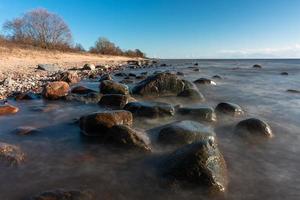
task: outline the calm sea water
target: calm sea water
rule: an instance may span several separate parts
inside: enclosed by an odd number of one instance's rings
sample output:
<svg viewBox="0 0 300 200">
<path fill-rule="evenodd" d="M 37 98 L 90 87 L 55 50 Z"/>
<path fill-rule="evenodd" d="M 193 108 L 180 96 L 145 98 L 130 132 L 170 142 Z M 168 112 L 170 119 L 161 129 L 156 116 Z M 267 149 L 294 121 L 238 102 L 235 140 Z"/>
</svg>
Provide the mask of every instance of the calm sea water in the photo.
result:
<svg viewBox="0 0 300 200">
<path fill-rule="evenodd" d="M 229 187 L 227 193 L 219 199 L 300 199 L 300 129 L 300 94 L 286 92 L 287 88 L 300 90 L 300 60 L 161 60 L 172 66 L 130 70 L 137 74 L 146 71 L 180 71 L 185 73 L 184 78 L 192 81 L 202 77 L 210 78 L 214 75 L 219 75 L 223 78 L 215 81 L 217 86 L 204 86 L 198 87 L 207 100 L 200 104 L 215 107 L 219 102 L 227 101 L 239 104 L 246 112 L 245 117 L 233 119 L 223 119 L 212 126 L 216 131 L 220 147 L 228 165 L 229 181 Z M 190 189 L 177 187 L 171 188 L 165 186 L 157 174 L 157 164 L 162 156 L 171 151 L 154 143 L 154 152 L 150 154 L 144 154 L 129 152 L 101 144 L 85 140 L 80 134 L 79 127 L 73 121 L 82 115 L 104 109 L 94 104 L 85 104 L 73 102 L 34 100 L 25 102 L 9 102 L 20 107 L 20 112 L 12 116 L 0 117 L 0 141 L 19 145 L 27 155 L 27 163 L 17 168 L 0 168 L 0 200 L 14 200 L 23 199 L 43 191 L 59 188 L 71 189 L 75 188 L 91 189 L 95 191 L 99 199 L 192 199 L 211 199 L 212 197 L 202 196 L 199 188 Z M 271 126 L 275 135 L 273 139 L 256 144 L 250 144 L 235 140 L 231 130 L 238 121 L 250 117 L 256 117 L 266 120 Z M 176 117 L 156 120 L 135 119 L 134 127 L 147 130 L 155 127 L 182 118 Z M 38 128 L 39 132 L 32 135 L 24 136 L 14 135 L 13 130 L 20 126 L 33 126 Z M 171 97 L 158 99 L 173 104 L 192 105 L 196 102 L 184 101 Z M 86 80 L 80 83 L 94 89 L 98 88 L 98 82 Z M 189 68 L 198 62 L 199 73 Z M 263 69 L 253 69 L 252 64 L 261 64 Z M 288 72 L 289 76 L 281 76 L 280 72 Z"/>
</svg>

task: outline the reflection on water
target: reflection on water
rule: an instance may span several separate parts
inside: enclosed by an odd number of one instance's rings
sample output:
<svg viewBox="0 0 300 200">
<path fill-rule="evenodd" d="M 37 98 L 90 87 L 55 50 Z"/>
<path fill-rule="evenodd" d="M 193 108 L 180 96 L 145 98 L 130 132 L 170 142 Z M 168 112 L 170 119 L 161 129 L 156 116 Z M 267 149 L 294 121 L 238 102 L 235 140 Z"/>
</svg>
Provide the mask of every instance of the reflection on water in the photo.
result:
<svg viewBox="0 0 300 200">
<path fill-rule="evenodd" d="M 201 197 L 198 189 L 180 189 L 179 187 L 169 188 L 165 186 L 156 174 L 156 164 L 161 156 L 170 150 L 154 143 L 154 152 L 150 154 L 143 154 L 123 151 L 111 146 L 85 140 L 80 134 L 76 119 L 85 114 L 104 109 L 97 105 L 74 102 L 48 102 L 41 100 L 36 100 L 25 102 L 10 102 L 20 107 L 20 111 L 17 115 L 0 117 L 0 133 L 1 141 L 13 144 L 18 144 L 28 156 L 26 163 L 18 168 L 0 168 L 0 199 L 18 200 L 46 190 L 58 188 L 86 188 L 94 190 L 100 199 L 212 199 L 207 196 Z M 300 145 L 300 95 L 286 92 L 287 89 L 300 89 L 300 60 L 198 60 L 200 71 L 196 72 L 189 68 L 196 61 L 186 60 L 165 60 L 173 66 L 148 69 L 138 69 L 133 71 L 137 74 L 146 70 L 154 72 L 158 70 L 183 71 L 185 79 L 192 80 L 203 77 L 210 78 L 215 75 L 220 75 L 223 79 L 216 79 L 217 86 L 204 86 L 198 87 L 207 100 L 200 104 L 215 107 L 220 101 L 228 101 L 238 104 L 246 110 L 246 117 L 252 116 L 264 119 L 272 126 L 275 136 L 272 140 L 260 142 L 253 144 L 238 140 L 232 133 L 232 128 L 240 119 L 221 119 L 216 123 L 212 125 L 217 133 L 219 144 L 227 163 L 230 180 L 228 193 L 220 199 L 300 199 L 300 182 L 298 178 L 300 174 Z M 134 127 L 149 130 L 155 127 L 183 118 L 175 115 L 175 117 L 156 120 L 142 119 L 135 119 Z M 32 126 L 38 128 L 39 132 L 26 136 L 14 135 L 13 130 L 20 126 Z M 174 104 L 191 105 L 196 103 L 172 97 L 154 99 Z M 94 89 L 98 89 L 98 82 L 92 82 L 84 81 L 82 84 Z M 252 69 L 254 63 L 260 63 L 264 69 Z M 279 75 L 282 71 L 289 72 L 288 76 Z"/>
</svg>

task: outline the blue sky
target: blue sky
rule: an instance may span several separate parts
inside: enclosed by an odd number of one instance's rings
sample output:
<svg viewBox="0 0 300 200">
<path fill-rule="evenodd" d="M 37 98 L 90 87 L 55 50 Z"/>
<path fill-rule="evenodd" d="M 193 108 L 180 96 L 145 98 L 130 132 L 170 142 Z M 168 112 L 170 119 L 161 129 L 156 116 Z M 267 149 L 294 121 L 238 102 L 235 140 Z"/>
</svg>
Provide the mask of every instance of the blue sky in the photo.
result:
<svg viewBox="0 0 300 200">
<path fill-rule="evenodd" d="M 74 41 L 80 43 L 86 48 L 91 47 L 99 36 L 105 36 L 122 48 L 127 49 L 139 48 L 146 52 L 148 56 L 164 58 L 259 58 L 300 57 L 300 0 L 84 0 L 0 0 L 0 24 L 9 19 L 16 17 L 29 10 L 36 8 L 45 8 L 60 15 L 69 25 L 73 33 Z"/>
</svg>

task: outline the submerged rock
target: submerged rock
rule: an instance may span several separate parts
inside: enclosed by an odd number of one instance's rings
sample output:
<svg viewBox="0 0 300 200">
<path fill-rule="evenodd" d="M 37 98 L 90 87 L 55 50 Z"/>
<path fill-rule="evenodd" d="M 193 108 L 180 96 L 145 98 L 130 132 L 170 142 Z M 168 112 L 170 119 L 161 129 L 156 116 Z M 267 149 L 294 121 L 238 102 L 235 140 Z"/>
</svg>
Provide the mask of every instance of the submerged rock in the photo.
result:
<svg viewBox="0 0 300 200">
<path fill-rule="evenodd" d="M 214 79 L 222 79 L 222 77 L 218 75 L 215 75 L 211 77 Z"/>
<path fill-rule="evenodd" d="M 18 112 L 19 110 L 20 109 L 16 107 L 8 104 L 3 104 L 5 105 L 0 105 L 0 116 L 14 114 Z"/>
<path fill-rule="evenodd" d="M 32 92 L 27 92 L 25 93 L 20 92 L 13 94 L 13 95 L 16 101 L 17 99 L 17 101 L 24 100 L 35 100 L 40 98 L 40 95 Z"/>
<path fill-rule="evenodd" d="M 300 90 L 290 89 L 288 89 L 287 92 L 294 93 L 300 93 Z"/>
<path fill-rule="evenodd" d="M 131 112 L 123 110 L 117 110 L 113 111 L 107 111 L 95 113 L 89 115 L 83 116 L 80 119 L 80 127 L 83 134 L 89 136 L 98 136 L 104 138 L 102 139 L 107 139 L 107 133 L 109 129 L 116 125 L 126 125 L 131 126 L 133 122 L 133 118 Z"/>
<path fill-rule="evenodd" d="M 289 75 L 288 72 L 282 72 L 281 75 Z"/>
<path fill-rule="evenodd" d="M 153 118 L 157 117 L 172 116 L 174 115 L 175 111 L 174 107 L 171 104 L 159 102 L 131 102 L 127 104 L 126 104 L 124 108 L 124 109 L 129 111 L 133 113 L 135 116 L 148 117 Z"/>
<path fill-rule="evenodd" d="M 250 118 L 239 122 L 236 126 L 235 129 L 235 133 L 241 136 L 245 137 L 249 137 L 249 138 L 257 136 L 262 137 L 268 138 L 272 138 L 273 136 L 273 134 L 270 126 L 265 122 L 259 119 L 254 118 Z"/>
<path fill-rule="evenodd" d="M 205 99 L 203 95 L 198 91 L 198 89 L 193 88 L 189 88 L 187 89 L 186 89 L 181 92 L 176 96 L 181 97 L 187 97 L 194 100 L 204 101 Z"/>
<path fill-rule="evenodd" d="M 262 68 L 262 66 L 258 64 L 254 64 L 253 67 L 254 68 L 260 68 L 258 69 Z"/>
<path fill-rule="evenodd" d="M 140 132 L 133 129 L 128 126 L 124 125 L 115 125 L 110 129 L 108 133 L 109 135 L 109 139 L 111 142 L 122 146 L 128 148 L 138 149 L 146 151 L 151 151 L 151 147 L 149 145 L 149 139 L 145 134 L 145 133 Z"/>
<path fill-rule="evenodd" d="M 11 166 L 17 166 L 24 162 L 25 158 L 25 154 L 22 152 L 20 148 L 14 145 L 9 144 L 1 142 L 0 143 L 0 165 Z"/>
<path fill-rule="evenodd" d="M 175 181 L 181 183 L 179 184 L 190 186 L 190 185 L 197 186 L 202 186 L 212 191 L 217 192 L 225 192 L 227 188 L 228 182 L 227 169 L 225 161 L 222 155 L 217 146 L 217 143 L 211 138 L 209 139 L 204 139 L 195 143 L 190 144 L 183 147 L 177 150 L 167 157 L 167 158 L 163 163 L 162 175 L 167 178 L 171 181 Z"/>
<path fill-rule="evenodd" d="M 51 100 L 56 100 L 61 98 L 67 96 L 69 89 L 70 89 L 68 83 L 67 83 L 63 81 L 54 81 L 56 82 L 51 82 L 47 84 L 44 88 L 43 93 L 42 93 L 44 98 Z"/>
<path fill-rule="evenodd" d="M 129 90 L 127 86 L 120 83 L 115 82 L 110 80 L 106 80 L 101 82 L 99 87 L 102 94 L 120 94 L 127 95 L 129 94 Z"/>
<path fill-rule="evenodd" d="M 215 85 L 217 84 L 213 81 L 209 79 L 205 78 L 201 78 L 196 80 L 193 82 L 197 84 L 210 85 Z"/>
<path fill-rule="evenodd" d="M 203 121 L 209 122 L 213 122 L 217 121 L 217 118 L 214 109 L 210 107 L 202 106 L 198 106 L 196 107 L 186 107 L 178 108 L 178 113 L 184 116 L 188 116 L 191 119 Z"/>
<path fill-rule="evenodd" d="M 94 93 L 98 93 L 94 90 L 90 89 L 83 86 L 78 86 L 74 87 L 71 91 L 71 93 L 78 94 L 85 94 Z"/>
<path fill-rule="evenodd" d="M 184 73 L 183 72 L 179 72 L 179 70 L 176 74 L 180 76 L 184 76 Z"/>
<path fill-rule="evenodd" d="M 81 94 L 70 94 L 65 97 L 65 99 L 69 101 L 73 101 L 82 102 L 87 104 L 89 103 L 93 103 L 95 104 L 99 102 L 102 96 L 103 95 L 96 92 L 89 92 L 91 93 Z"/>
<path fill-rule="evenodd" d="M 95 200 L 96 198 L 94 193 L 88 190 L 80 191 L 82 190 L 64 190 L 61 189 L 57 190 L 44 192 L 33 197 L 28 200 Z"/>
<path fill-rule="evenodd" d="M 213 130 L 209 127 L 197 122 L 188 120 L 183 120 L 185 121 L 180 121 L 174 122 L 164 126 L 160 131 L 158 136 L 158 140 L 160 143 L 174 145 L 180 145 L 193 143 L 193 142 L 201 140 L 210 138 L 213 140 L 215 139 L 216 135 Z"/>
<path fill-rule="evenodd" d="M 17 128 L 13 131 L 14 134 L 21 135 L 28 135 L 38 132 L 38 129 L 34 127 L 30 126 L 21 126 Z"/>
<path fill-rule="evenodd" d="M 145 96 L 159 96 L 176 95 L 184 90 L 185 84 L 183 80 L 179 79 L 176 75 L 168 73 L 159 73 L 151 76 L 137 84 L 132 90 L 134 94 L 137 94 Z"/>
<path fill-rule="evenodd" d="M 106 94 L 105 96 L 104 94 L 99 102 L 99 105 L 111 107 L 121 109 L 128 103 L 130 99 L 128 95 L 116 94 Z"/>
<path fill-rule="evenodd" d="M 244 112 L 240 106 L 236 104 L 228 102 L 222 102 L 218 104 L 215 110 L 216 110 L 217 113 L 222 114 L 230 115 L 234 117 L 240 116 L 244 114 Z"/>
</svg>

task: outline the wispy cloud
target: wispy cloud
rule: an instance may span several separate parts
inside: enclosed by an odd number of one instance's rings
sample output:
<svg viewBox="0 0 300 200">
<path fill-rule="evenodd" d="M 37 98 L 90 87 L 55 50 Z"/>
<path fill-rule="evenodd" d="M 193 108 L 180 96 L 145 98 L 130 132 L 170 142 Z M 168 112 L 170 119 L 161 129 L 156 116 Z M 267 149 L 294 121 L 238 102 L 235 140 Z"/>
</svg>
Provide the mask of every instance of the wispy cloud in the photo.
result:
<svg viewBox="0 0 300 200">
<path fill-rule="evenodd" d="M 296 45 L 284 46 L 286 47 L 266 48 L 248 49 L 228 50 L 223 50 L 219 51 L 220 56 L 224 57 L 241 58 L 300 58 L 300 44 L 294 44 Z"/>
</svg>

